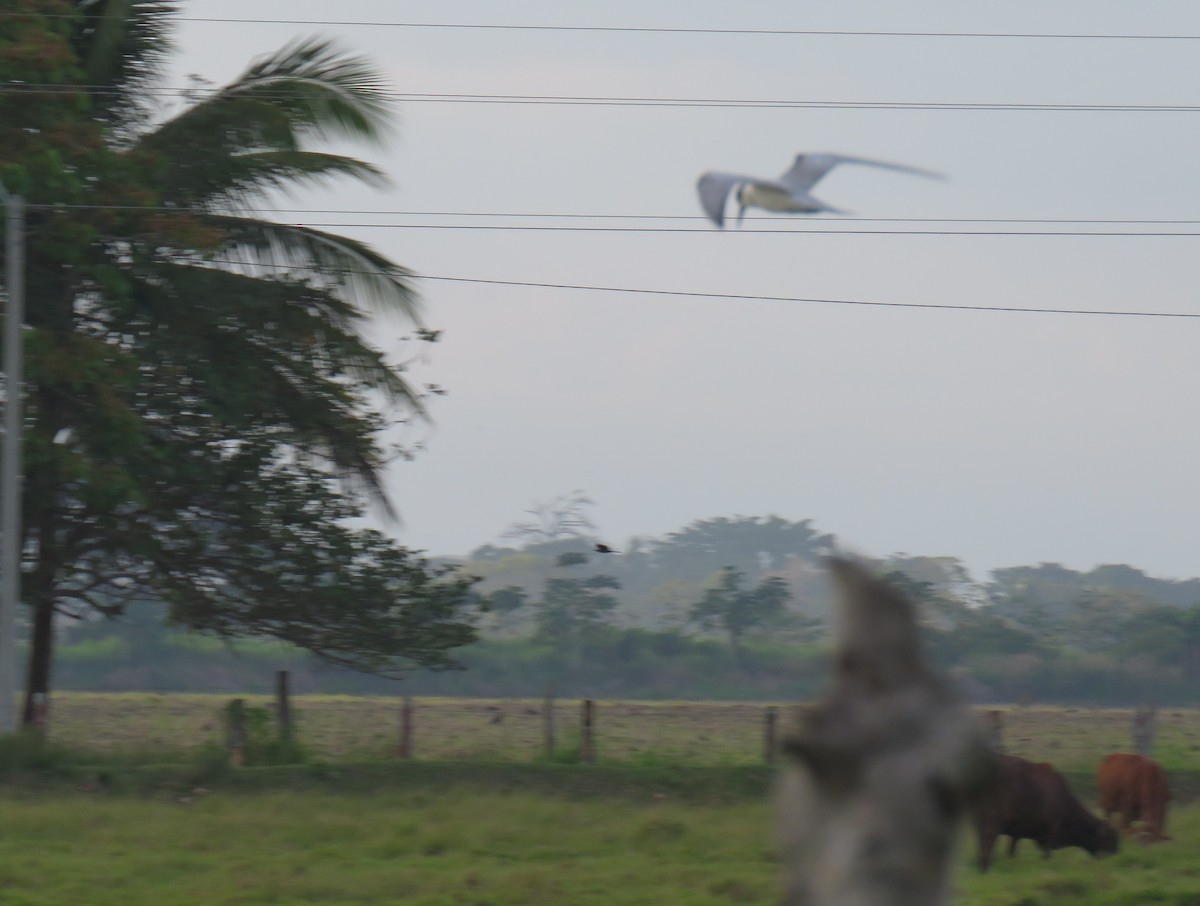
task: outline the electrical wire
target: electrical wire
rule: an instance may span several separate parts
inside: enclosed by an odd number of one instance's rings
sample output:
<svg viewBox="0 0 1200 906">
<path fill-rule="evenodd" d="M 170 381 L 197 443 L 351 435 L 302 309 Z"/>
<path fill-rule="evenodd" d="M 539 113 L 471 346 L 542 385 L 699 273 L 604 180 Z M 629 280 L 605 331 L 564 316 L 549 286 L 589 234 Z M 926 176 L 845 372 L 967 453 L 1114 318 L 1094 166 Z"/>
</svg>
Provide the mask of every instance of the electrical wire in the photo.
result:
<svg viewBox="0 0 1200 906">
<path fill-rule="evenodd" d="M 239 213 L 337 215 L 441 217 L 602 219 L 708 221 L 705 215 L 616 214 L 606 213 L 383 210 L 262 207 L 239 207 Z M 1012 223 L 1140 225 L 1181 225 L 1200 224 L 1200 219 L 1117 219 L 1095 218 L 914 218 L 838 216 L 822 216 L 820 223 L 860 222 L 881 223 Z M 26 203 L 25 208 L 51 211 L 98 210 L 124 210 L 158 213 L 207 215 L 216 213 L 203 208 L 106 204 L 88 204 Z M 775 221 L 779 219 L 768 215 L 747 214 L 744 220 Z M 367 226 L 371 224 L 356 223 L 352 226 Z"/>
<path fill-rule="evenodd" d="M 900 302 L 814 297 L 803 297 L 679 290 L 666 290 L 586 284 L 506 280 L 412 273 L 412 279 L 484 285 L 580 291 L 718 300 L 757 301 L 885 308 L 983 312 L 1181 319 L 1200 319 L 1200 313 L 1126 310 L 1044 308 L 1017 306 L 977 306 L 964 304 Z M 316 273 L 330 274 L 329 269 L 313 266 L 276 264 L 230 259 L 219 259 L 182 256 L 171 259 L 176 263 L 188 263 L 206 266 L 224 264 L 238 267 L 267 268 L 283 272 L 308 271 Z M 338 269 L 331 275 L 376 275 L 367 271 Z"/>
<path fill-rule="evenodd" d="M 1200 236 L 1200 231 L 1038 230 L 920 230 L 820 228 L 756 228 L 725 231 L 733 235 L 770 235 L 791 234 L 814 235 L 949 236 L 1097 237 L 1139 238 L 1186 238 Z M 409 224 L 397 223 L 383 224 L 336 222 L 295 223 L 294 226 L 323 230 L 329 228 L 396 229 L 446 231 L 597 233 L 714 234 L 711 228 L 675 227 L 643 227 L 463 224 Z"/>
<path fill-rule="evenodd" d="M 1141 113 L 1200 113 L 1200 105 L 1178 104 L 1101 104 L 1014 102 L 865 101 L 819 100 L 623 97 L 613 96 L 421 93 L 380 91 L 376 95 L 398 102 L 496 105 L 646 107 L 717 109 L 836 109 L 938 111 Z M 41 83 L 10 83 L 0 84 L 0 94 L 22 94 L 49 95 L 85 92 L 96 94 L 121 94 L 124 90 L 116 87 Z M 194 98 L 219 95 L 225 88 L 188 88 L 165 87 L 138 89 L 142 96 Z M 269 100 L 300 100 L 304 97 L 295 93 L 257 91 L 254 97 Z"/>
<path fill-rule="evenodd" d="M 532 25 L 528 24 L 403 22 L 384 20 L 353 20 L 213 17 L 195 16 L 175 16 L 172 21 L 220 24 L 245 24 L 336 27 L 557 32 L 712 35 L 847 37 L 926 38 L 954 38 L 1185 41 L 1200 40 L 1200 35 L 1152 33 L 1019 32 L 864 30 L 862 30 L 621 26 Z M 67 14 L 0 12 L 0 18 L 41 18 L 45 19 L 76 18 Z"/>
</svg>

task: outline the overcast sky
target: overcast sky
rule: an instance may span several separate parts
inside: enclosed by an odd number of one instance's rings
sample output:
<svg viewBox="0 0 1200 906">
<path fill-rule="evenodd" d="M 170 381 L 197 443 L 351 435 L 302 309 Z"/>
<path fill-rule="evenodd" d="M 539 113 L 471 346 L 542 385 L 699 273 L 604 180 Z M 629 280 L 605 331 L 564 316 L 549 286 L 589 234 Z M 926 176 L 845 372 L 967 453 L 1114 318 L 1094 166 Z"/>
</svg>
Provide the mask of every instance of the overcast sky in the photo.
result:
<svg viewBox="0 0 1200 906">
<path fill-rule="evenodd" d="M 896 4 L 887 0 L 603 3 L 351 0 L 191 0 L 185 17 L 365 21 L 370 26 L 183 21 L 177 81 L 194 72 L 220 83 L 295 36 L 324 33 L 376 61 L 397 93 L 883 103 L 890 107 L 690 106 L 400 101 L 397 137 L 386 149 L 361 151 L 394 178 L 384 192 L 349 185 L 295 197 L 293 219 L 364 239 L 417 273 L 433 277 L 814 300 L 1199 314 L 1200 236 L 1032 236 L 1050 231 L 1200 233 L 1200 111 L 914 109 L 909 104 L 1200 106 L 1200 40 L 793 34 L 413 27 L 413 23 L 666 29 L 1200 36 L 1200 5 L 1188 0 Z M 634 535 L 664 535 L 700 518 L 741 515 L 808 519 L 861 552 L 960 556 L 980 579 L 996 567 L 1056 560 L 1077 569 L 1124 561 L 1163 578 L 1200 576 L 1200 319 L 927 309 L 620 292 L 425 279 L 419 282 L 427 324 L 445 333 L 413 375 L 449 390 L 432 404 L 436 425 L 408 436 L 427 445 L 416 461 L 396 465 L 388 481 L 404 520 L 397 537 L 432 554 L 461 554 L 496 538 L 534 503 L 579 489 L 589 494 L 600 535 L 617 547 Z M 946 173 L 945 182 L 849 165 L 831 172 L 814 194 L 859 218 L 764 216 L 722 233 L 700 218 L 694 180 L 709 168 L 776 177 L 799 151 L 831 151 L 905 163 Z M 377 343 L 401 355 L 403 326 L 380 325 Z"/>
</svg>

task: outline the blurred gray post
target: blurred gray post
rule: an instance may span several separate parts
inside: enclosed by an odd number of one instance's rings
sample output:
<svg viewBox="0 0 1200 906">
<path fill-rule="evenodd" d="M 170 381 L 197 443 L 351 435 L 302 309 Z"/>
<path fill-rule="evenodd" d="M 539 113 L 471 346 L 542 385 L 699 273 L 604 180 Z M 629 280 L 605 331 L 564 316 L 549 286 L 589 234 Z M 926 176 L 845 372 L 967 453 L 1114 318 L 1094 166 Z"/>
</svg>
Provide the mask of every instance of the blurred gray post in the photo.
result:
<svg viewBox="0 0 1200 906">
<path fill-rule="evenodd" d="M 986 788 L 991 760 L 985 731 L 947 681 L 930 670 L 923 660 L 913 605 L 894 588 L 849 560 L 832 560 L 830 565 L 840 593 L 840 630 L 830 689 L 824 700 L 803 713 L 795 730 L 782 740 L 781 768 L 776 792 L 786 906 L 941 906 L 948 901 L 950 872 L 959 823 Z"/>
<path fill-rule="evenodd" d="M 16 727 L 17 666 L 16 661 L 16 613 L 20 595 L 21 513 L 20 485 L 22 356 L 22 336 L 24 316 L 24 223 L 22 198 L 9 193 L 0 183 L 0 198 L 6 209 L 5 252 L 5 281 L 6 295 L 3 361 L 6 400 L 5 404 L 3 454 L 0 463 L 0 734 L 15 732 Z"/>
</svg>

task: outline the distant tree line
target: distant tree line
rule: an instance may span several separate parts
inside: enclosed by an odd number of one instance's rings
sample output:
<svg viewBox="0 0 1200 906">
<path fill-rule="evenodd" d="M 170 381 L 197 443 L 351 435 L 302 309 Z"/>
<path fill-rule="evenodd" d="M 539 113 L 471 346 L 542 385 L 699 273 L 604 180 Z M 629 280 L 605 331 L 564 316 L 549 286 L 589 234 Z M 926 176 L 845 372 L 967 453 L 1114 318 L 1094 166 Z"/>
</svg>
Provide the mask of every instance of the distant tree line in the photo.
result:
<svg viewBox="0 0 1200 906">
<path fill-rule="evenodd" d="M 808 520 L 793 523 L 775 516 L 703 519 L 663 538 L 632 538 L 619 545 L 620 553 L 599 553 L 585 498 L 577 494 L 559 502 L 576 510 L 569 519 L 539 512 L 538 531 L 521 535 L 512 547 L 485 546 L 446 566 L 478 578 L 478 640 L 455 651 L 464 671 L 415 672 L 401 685 L 316 664 L 300 651 L 260 640 L 224 647 L 203 637 L 172 632 L 148 617 L 115 624 L 93 621 L 73 629 L 62 652 L 64 685 L 79 688 L 267 688 L 273 668 L 285 665 L 296 674 L 298 691 L 539 696 L 549 684 L 565 695 L 704 698 L 794 698 L 816 694 L 823 679 L 829 640 L 829 594 L 821 558 L 837 548 L 834 536 L 817 531 Z M 876 560 L 874 567 L 918 602 L 927 653 L 976 700 L 1110 704 L 1185 704 L 1200 701 L 1200 580 L 1157 580 L 1128 565 L 1106 565 L 1081 573 L 1053 563 L 999 569 L 978 583 L 957 558 L 897 555 Z"/>
</svg>

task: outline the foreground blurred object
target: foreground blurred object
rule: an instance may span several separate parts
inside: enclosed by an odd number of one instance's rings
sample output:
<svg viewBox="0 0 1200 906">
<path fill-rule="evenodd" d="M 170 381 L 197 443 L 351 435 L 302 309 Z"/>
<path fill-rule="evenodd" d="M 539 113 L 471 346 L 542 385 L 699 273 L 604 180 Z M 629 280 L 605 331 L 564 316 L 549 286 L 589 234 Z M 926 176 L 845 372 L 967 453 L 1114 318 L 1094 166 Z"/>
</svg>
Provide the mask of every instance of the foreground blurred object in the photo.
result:
<svg viewBox="0 0 1200 906">
<path fill-rule="evenodd" d="M 740 224 L 746 207 L 757 207 L 772 211 L 807 214 L 825 212 L 845 214 L 808 193 L 838 163 L 855 163 L 940 179 L 940 174 L 917 168 L 870 159 L 826 153 L 797 154 L 791 168 L 775 180 L 721 172 L 706 172 L 700 176 L 697 186 L 702 208 L 716 226 L 724 227 L 724 211 L 729 194 L 736 188 L 735 196 L 739 205 L 738 220 Z"/>
<path fill-rule="evenodd" d="M 805 713 L 783 744 L 784 766 L 776 791 L 787 906 L 934 906 L 947 902 L 947 882 L 959 820 L 985 789 L 991 763 L 983 729 L 945 681 L 926 667 L 922 659 L 913 607 L 898 591 L 853 562 L 834 558 L 829 563 L 840 594 L 840 636 L 835 655 L 831 688 L 823 701 Z"/>
</svg>

